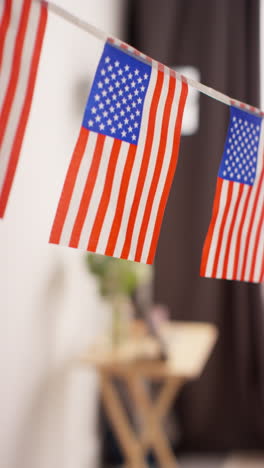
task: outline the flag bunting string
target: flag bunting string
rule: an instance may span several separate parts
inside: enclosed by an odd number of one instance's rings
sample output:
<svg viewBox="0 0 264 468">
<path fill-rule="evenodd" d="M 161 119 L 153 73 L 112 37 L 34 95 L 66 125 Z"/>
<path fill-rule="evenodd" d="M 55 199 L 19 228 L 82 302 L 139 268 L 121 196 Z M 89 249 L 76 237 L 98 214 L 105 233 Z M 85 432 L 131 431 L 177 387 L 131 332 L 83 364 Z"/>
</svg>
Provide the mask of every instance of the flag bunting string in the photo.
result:
<svg viewBox="0 0 264 468">
<path fill-rule="evenodd" d="M 86 104 L 79 134 L 65 178 L 49 238 L 50 243 L 83 249 L 104 255 L 149 264 L 153 264 L 166 206 L 177 165 L 183 115 L 189 87 L 194 89 L 230 107 L 230 119 L 222 158 L 218 174 L 211 220 L 203 247 L 200 271 L 202 277 L 244 281 L 258 283 L 264 280 L 264 111 L 237 100 L 187 77 L 150 57 L 128 44 L 79 18 L 48 0 L 4 0 L 0 7 L 1 50 L 0 147 L 0 219 L 4 216 L 19 159 L 33 96 L 39 62 L 48 16 L 48 11 L 99 39 L 103 46 Z"/>
<path fill-rule="evenodd" d="M 46 4 L 49 10 L 64 19 L 103 41 L 109 40 L 114 43 L 126 46 L 127 52 L 134 54 L 144 62 L 151 63 L 151 59 L 146 55 L 129 45 L 120 40 L 112 35 L 108 34 L 102 30 L 70 13 L 63 8 L 51 2 L 40 0 L 35 0 Z M 190 78 L 184 76 L 175 71 L 175 75 L 187 82 L 192 87 L 196 89 L 200 92 L 218 101 L 230 106 L 234 106 L 256 115 L 264 117 L 264 112 L 258 108 L 230 97 L 216 90 Z"/>
</svg>

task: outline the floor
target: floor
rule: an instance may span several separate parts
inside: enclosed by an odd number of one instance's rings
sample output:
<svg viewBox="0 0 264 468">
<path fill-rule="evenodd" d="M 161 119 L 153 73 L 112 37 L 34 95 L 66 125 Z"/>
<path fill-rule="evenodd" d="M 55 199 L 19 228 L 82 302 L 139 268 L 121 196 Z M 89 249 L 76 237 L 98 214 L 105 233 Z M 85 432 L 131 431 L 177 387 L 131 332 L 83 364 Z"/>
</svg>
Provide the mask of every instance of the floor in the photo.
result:
<svg viewBox="0 0 264 468">
<path fill-rule="evenodd" d="M 264 453 L 260 454 L 253 454 L 249 455 L 245 454 L 236 454 L 225 457 L 205 456 L 183 456 L 179 458 L 180 468 L 264 468 Z M 149 468 L 155 468 L 153 465 Z"/>
<path fill-rule="evenodd" d="M 250 455 L 242 454 L 236 454 L 226 457 L 215 457 L 189 456 L 183 457 L 179 460 L 181 468 L 264 468 L 264 454 L 254 454 Z"/>
</svg>

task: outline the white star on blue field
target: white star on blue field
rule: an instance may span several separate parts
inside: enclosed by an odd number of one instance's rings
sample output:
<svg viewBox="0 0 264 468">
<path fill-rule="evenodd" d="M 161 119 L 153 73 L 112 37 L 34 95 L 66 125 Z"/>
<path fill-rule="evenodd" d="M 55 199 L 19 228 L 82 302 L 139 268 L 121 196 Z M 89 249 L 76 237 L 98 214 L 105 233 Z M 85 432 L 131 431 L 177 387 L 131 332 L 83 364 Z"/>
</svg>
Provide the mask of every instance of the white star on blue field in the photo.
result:
<svg viewBox="0 0 264 468">
<path fill-rule="evenodd" d="M 249 113 L 235 107 L 231 107 L 231 114 L 229 127 L 223 156 L 219 171 L 218 176 L 224 179 L 249 185 L 253 185 L 256 175 L 257 167 L 258 149 L 260 137 L 261 117 Z"/>
<path fill-rule="evenodd" d="M 113 137 L 136 145 L 138 141 L 144 102 L 149 83 L 151 71 L 151 66 L 141 61 L 116 47 L 106 43 L 103 53 L 98 66 L 86 107 L 82 126 L 89 130 Z"/>
</svg>

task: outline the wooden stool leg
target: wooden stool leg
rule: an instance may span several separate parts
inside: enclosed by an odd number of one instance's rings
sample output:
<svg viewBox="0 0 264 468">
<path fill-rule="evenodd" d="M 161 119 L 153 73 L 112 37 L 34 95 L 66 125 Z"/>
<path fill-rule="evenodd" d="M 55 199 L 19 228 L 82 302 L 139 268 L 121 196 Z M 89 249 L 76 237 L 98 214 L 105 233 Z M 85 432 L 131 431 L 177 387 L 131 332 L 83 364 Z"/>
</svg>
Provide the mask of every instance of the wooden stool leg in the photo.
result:
<svg viewBox="0 0 264 468">
<path fill-rule="evenodd" d="M 184 381 L 183 379 L 169 378 L 167 379 L 166 379 L 164 384 L 156 401 L 155 408 L 155 412 L 157 413 L 157 417 L 161 419 L 164 417 L 164 416 L 168 411 L 172 403 L 172 401 L 176 399 L 180 390 L 181 390 Z"/>
<path fill-rule="evenodd" d="M 120 400 L 115 388 L 111 380 L 111 377 L 104 373 L 101 373 L 101 385 L 103 401 L 110 421 L 115 431 L 125 456 L 128 462 L 129 468 L 147 468 L 144 458 L 144 453 L 139 442 L 134 434 L 125 411 L 120 402 Z"/>
<path fill-rule="evenodd" d="M 178 466 L 175 458 L 169 443 L 157 417 L 157 414 L 153 411 L 152 404 L 145 385 L 139 379 L 127 377 L 129 387 L 135 402 L 144 419 L 145 428 L 145 432 L 148 431 L 148 442 L 150 442 L 155 453 L 162 468 L 175 468 Z"/>
<path fill-rule="evenodd" d="M 166 415 L 172 403 L 172 401 L 176 399 L 179 392 L 183 384 L 184 383 L 182 379 L 168 378 L 165 382 L 154 404 L 152 414 L 161 425 L 163 419 Z M 151 440 L 149 440 L 149 433 L 146 427 L 142 434 L 141 438 L 144 448 L 148 448 L 151 444 Z"/>
</svg>

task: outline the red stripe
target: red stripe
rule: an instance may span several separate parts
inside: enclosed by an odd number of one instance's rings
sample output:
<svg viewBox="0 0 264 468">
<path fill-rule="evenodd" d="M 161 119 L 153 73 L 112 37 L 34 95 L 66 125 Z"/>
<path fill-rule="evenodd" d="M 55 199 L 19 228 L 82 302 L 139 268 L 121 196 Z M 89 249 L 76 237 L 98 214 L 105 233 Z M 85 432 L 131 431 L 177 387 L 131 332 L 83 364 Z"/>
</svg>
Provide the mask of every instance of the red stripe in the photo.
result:
<svg viewBox="0 0 264 468">
<path fill-rule="evenodd" d="M 119 46 L 124 49 L 127 50 L 128 50 L 129 47 L 128 44 L 127 44 L 123 42 L 121 42 Z"/>
<path fill-rule="evenodd" d="M 18 127 L 17 128 L 10 156 L 5 179 L 0 197 L 0 217 L 3 217 L 7 203 L 9 195 L 16 169 L 27 122 L 30 110 L 34 89 L 38 66 L 47 20 L 47 9 L 44 4 L 41 8 L 35 44 L 30 66 L 30 70 L 27 88 L 25 95 L 24 103 L 22 108 Z"/>
<path fill-rule="evenodd" d="M 248 191 L 244 205 L 244 209 L 243 212 L 240 222 L 240 224 L 238 232 L 236 246 L 234 260 L 234 266 L 232 278 L 234 280 L 239 280 L 238 273 L 238 268 L 241 250 L 241 245 L 242 233 L 244 225 L 246 214 L 247 214 L 248 206 L 250 198 L 251 190 L 251 186 Z"/>
<path fill-rule="evenodd" d="M 106 136 L 98 133 L 95 149 L 93 154 L 93 158 L 87 178 L 86 183 L 80 204 L 77 216 L 74 225 L 72 232 L 71 237 L 69 244 L 70 247 L 78 247 L 78 245 L 81 233 L 85 220 L 96 181 L 103 150 L 105 140 Z"/>
<path fill-rule="evenodd" d="M 152 147 L 153 142 L 155 125 L 157 110 L 158 105 L 161 93 L 163 83 L 164 79 L 164 72 L 158 71 L 156 84 L 152 99 L 150 110 L 149 119 L 147 129 L 147 133 L 144 150 L 142 161 L 139 174 L 138 179 L 137 185 L 131 209 L 124 243 L 121 255 L 121 258 L 127 259 L 129 254 L 131 244 L 135 221 L 141 197 L 148 168 Z"/>
<path fill-rule="evenodd" d="M 182 120 L 184 108 L 188 92 L 188 86 L 186 82 L 182 82 L 182 86 L 180 99 L 179 103 L 177 119 L 174 131 L 174 139 L 172 153 L 170 163 L 166 180 L 164 188 L 160 202 L 154 229 L 151 244 L 149 253 L 147 261 L 148 264 L 152 264 L 154 259 L 157 244 L 161 227 L 163 217 L 168 197 L 173 179 L 175 171 L 177 165 L 179 145 L 180 139 Z"/>
<path fill-rule="evenodd" d="M 254 249 L 252 257 L 250 273 L 249 281 L 252 282 L 254 281 L 254 273 L 256 265 L 257 255 L 257 250 L 261 240 L 261 232 L 263 228 L 264 224 L 264 201 L 261 214 L 256 233 L 255 243 L 254 245 Z M 264 239 L 262 239 L 262 241 L 263 243 Z"/>
<path fill-rule="evenodd" d="M 152 208 L 162 168 L 166 148 L 168 132 L 169 121 L 170 119 L 171 109 L 175 91 L 176 82 L 175 78 L 170 78 L 168 91 L 164 111 L 164 115 L 162 124 L 160 140 L 156 163 L 154 172 L 146 204 L 146 206 L 143 218 L 139 235 L 135 257 L 135 261 L 140 261 L 148 226 Z"/>
<path fill-rule="evenodd" d="M 4 46 L 8 28 L 10 23 L 11 16 L 12 0 L 6 0 L 1 23 L 0 28 L 0 70 L 2 63 Z"/>
<path fill-rule="evenodd" d="M 122 50 L 123 49 L 127 51 L 132 54 L 137 55 L 135 56 L 140 57 L 144 60 L 145 60 L 151 64 L 152 64 L 153 60 L 148 56 L 140 51 L 136 49 L 130 45 L 124 42 L 117 40 L 114 39 L 110 37 L 107 40 L 107 42 L 121 49 Z"/>
<path fill-rule="evenodd" d="M 215 197 L 214 199 L 212 215 L 210 224 L 206 237 L 203 248 L 201 263 L 200 270 L 200 275 L 205 277 L 207 265 L 210 250 L 214 231 L 219 209 L 220 204 L 222 187 L 223 183 L 223 179 L 219 178 L 217 178 L 217 183 Z"/>
<path fill-rule="evenodd" d="M 264 253 L 263 251 L 262 265 L 260 279 L 261 282 L 264 282 Z"/>
<path fill-rule="evenodd" d="M 105 255 L 112 256 L 114 252 L 122 220 L 127 191 L 131 175 L 136 153 L 137 147 L 136 145 L 130 145 L 125 165 L 121 182 L 115 214 L 110 233 L 106 249 L 105 251 Z"/>
<path fill-rule="evenodd" d="M 223 270 L 222 277 L 226 279 L 227 274 L 227 270 L 229 257 L 231 244 L 232 237 L 235 223 L 239 206 L 240 204 L 244 186 L 243 184 L 240 184 L 239 187 L 238 197 L 237 198 L 233 214 L 229 230 L 227 241 L 226 248 L 223 265 Z"/>
<path fill-rule="evenodd" d="M 59 244 L 61 235 L 67 214 L 72 196 L 74 188 L 78 174 L 81 162 L 84 154 L 88 139 L 89 135 L 89 131 L 85 128 L 81 128 L 79 136 L 74 151 L 64 184 L 56 214 L 53 224 L 50 236 L 49 242 L 56 244 Z"/>
<path fill-rule="evenodd" d="M 19 76 L 21 69 L 21 60 L 23 49 L 24 41 L 26 34 L 29 15 L 31 3 L 31 0 L 25 0 L 21 11 L 21 15 L 17 34 L 16 38 L 13 58 L 10 78 L 7 90 L 1 111 L 0 118 L 1 123 L 0 132 L 0 147 L 3 139 L 14 98 Z"/>
<path fill-rule="evenodd" d="M 228 186 L 227 197 L 223 215 L 219 231 L 219 233 L 217 241 L 217 245 L 215 251 L 213 268 L 211 277 L 216 277 L 220 251 L 222 247 L 222 243 L 224 231 L 228 214 L 230 207 L 232 198 L 234 183 L 232 182 L 228 182 Z"/>
<path fill-rule="evenodd" d="M 247 258 L 248 257 L 249 243 L 255 216 L 257 205 L 259 201 L 260 192 L 262 183 L 262 177 L 259 178 L 258 184 L 257 191 L 255 195 L 255 198 L 252 210 L 250 219 L 249 228 L 247 234 L 245 246 L 245 250 L 244 254 L 243 259 L 242 271 L 240 279 L 245 281 L 245 274 Z"/>
<path fill-rule="evenodd" d="M 97 246 L 105 216 L 108 207 L 113 185 L 113 181 L 116 169 L 116 166 L 122 142 L 123 141 L 115 139 L 113 145 L 110 157 L 104 186 L 99 206 L 89 240 L 87 247 L 87 250 L 96 251 Z"/>
</svg>

